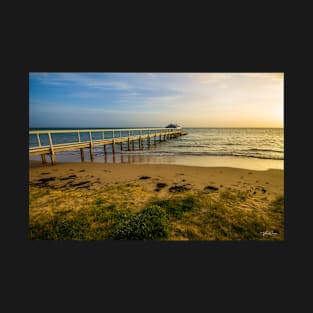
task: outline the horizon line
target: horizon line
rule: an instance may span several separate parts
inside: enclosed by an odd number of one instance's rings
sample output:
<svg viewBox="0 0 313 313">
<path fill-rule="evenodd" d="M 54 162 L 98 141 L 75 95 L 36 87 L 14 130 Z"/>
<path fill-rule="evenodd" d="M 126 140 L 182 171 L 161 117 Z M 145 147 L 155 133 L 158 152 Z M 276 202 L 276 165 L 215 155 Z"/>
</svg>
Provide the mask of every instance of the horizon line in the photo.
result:
<svg viewBox="0 0 313 313">
<path fill-rule="evenodd" d="M 103 127 L 85 126 L 75 127 L 77 126 L 70 127 L 64 126 L 66 127 L 56 126 L 50 126 L 46 127 L 40 126 L 35 127 L 33 126 L 34 127 L 29 127 L 29 129 L 38 128 L 43 128 L 47 129 L 51 128 L 66 129 L 80 129 L 105 128 L 126 128 L 124 129 L 131 128 L 167 128 L 164 126 L 132 126 L 124 127 L 126 126 Z M 284 129 L 284 126 L 275 126 L 277 127 L 269 126 L 244 126 L 246 127 L 238 126 L 196 126 L 198 127 L 190 126 L 179 126 L 182 128 L 216 128 L 225 128 L 223 129 L 230 128 L 236 128 L 240 129 L 253 128 L 263 128 L 261 129 L 268 128 L 266 129 L 271 128 Z"/>
</svg>

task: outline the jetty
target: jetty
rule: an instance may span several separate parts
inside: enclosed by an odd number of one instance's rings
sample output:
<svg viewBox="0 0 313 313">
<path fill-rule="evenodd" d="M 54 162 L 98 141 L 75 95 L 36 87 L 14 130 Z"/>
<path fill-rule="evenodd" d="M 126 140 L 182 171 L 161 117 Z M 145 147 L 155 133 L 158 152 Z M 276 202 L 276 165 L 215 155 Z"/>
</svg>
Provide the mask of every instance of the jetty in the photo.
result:
<svg viewBox="0 0 313 313">
<path fill-rule="evenodd" d="M 29 147 L 29 155 L 40 155 L 43 163 L 47 163 L 46 155 L 50 156 L 51 164 L 52 165 L 56 164 L 56 153 L 62 151 L 75 150 L 79 149 L 82 163 L 84 160 L 84 149 L 89 149 L 90 161 L 94 161 L 94 147 L 99 146 L 103 146 L 105 156 L 107 152 L 107 146 L 110 146 L 113 154 L 115 154 L 117 148 L 120 147 L 120 151 L 126 150 L 131 151 L 135 150 L 136 145 L 138 150 L 142 150 L 146 147 L 150 148 L 150 145 L 167 140 L 168 139 L 176 138 L 183 135 L 187 135 L 187 132 L 183 131 L 181 127 L 175 128 L 142 128 L 120 129 L 87 129 L 65 130 L 35 130 L 29 131 L 29 139 L 32 139 L 32 143 Z M 71 141 L 67 142 L 59 142 L 60 134 L 67 134 Z"/>
</svg>

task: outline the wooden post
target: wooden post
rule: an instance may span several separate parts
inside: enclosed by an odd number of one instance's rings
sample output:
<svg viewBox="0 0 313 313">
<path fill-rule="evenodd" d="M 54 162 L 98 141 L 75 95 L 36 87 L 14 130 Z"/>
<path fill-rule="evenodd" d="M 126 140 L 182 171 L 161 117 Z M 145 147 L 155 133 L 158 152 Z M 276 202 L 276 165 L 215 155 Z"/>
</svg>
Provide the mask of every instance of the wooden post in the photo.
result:
<svg viewBox="0 0 313 313">
<path fill-rule="evenodd" d="M 90 160 L 93 161 L 94 159 L 93 146 L 91 142 L 90 144 L 90 148 L 89 146 L 90 152 Z"/>
<path fill-rule="evenodd" d="M 132 141 L 132 149 L 134 152 L 135 148 L 134 143 L 134 138 Z"/>
<path fill-rule="evenodd" d="M 52 139 L 51 134 L 52 133 L 48 132 L 48 135 L 50 147 L 50 153 L 51 163 L 53 166 L 56 162 L 54 149 L 53 151 L 53 143 Z"/>
<path fill-rule="evenodd" d="M 106 146 L 104 143 L 104 155 L 105 163 L 107 163 L 107 153 Z"/>
<path fill-rule="evenodd" d="M 83 148 L 80 148 L 81 160 L 83 163 L 84 161 L 84 153 Z"/>
<path fill-rule="evenodd" d="M 90 160 L 93 161 L 94 159 L 93 148 L 92 139 L 92 135 L 90 130 L 89 134 L 90 140 L 90 148 L 89 146 L 90 152 Z"/>
<path fill-rule="evenodd" d="M 52 149 L 53 148 L 53 144 L 51 134 L 52 133 L 48 132 L 48 135 L 50 147 Z"/>
<path fill-rule="evenodd" d="M 42 163 L 44 164 L 48 163 L 46 162 L 46 158 L 45 154 L 41 154 Z M 39 133 L 35 134 L 37 135 L 37 138 L 38 146 L 41 147 L 41 143 Z"/>
<path fill-rule="evenodd" d="M 54 149 L 50 149 L 50 153 L 51 163 L 53 166 L 56 162 L 55 154 L 53 150 Z"/>
<path fill-rule="evenodd" d="M 123 150 L 123 142 L 120 142 L 120 146 L 122 152 Z"/>
<path fill-rule="evenodd" d="M 148 148 L 150 148 L 150 134 L 147 139 L 148 143 Z"/>
<path fill-rule="evenodd" d="M 114 139 L 112 139 L 112 150 L 113 154 L 115 154 L 114 141 Z"/>
<path fill-rule="evenodd" d="M 39 133 L 35 134 L 37 135 L 37 138 L 38 146 L 41 147 L 41 145 Z"/>
<path fill-rule="evenodd" d="M 141 136 L 139 136 L 139 148 L 141 151 Z"/>
<path fill-rule="evenodd" d="M 128 131 L 128 151 L 130 151 L 130 131 Z"/>
<path fill-rule="evenodd" d="M 41 154 L 42 163 L 44 164 L 48 163 L 46 161 L 46 155 L 45 154 Z"/>
</svg>

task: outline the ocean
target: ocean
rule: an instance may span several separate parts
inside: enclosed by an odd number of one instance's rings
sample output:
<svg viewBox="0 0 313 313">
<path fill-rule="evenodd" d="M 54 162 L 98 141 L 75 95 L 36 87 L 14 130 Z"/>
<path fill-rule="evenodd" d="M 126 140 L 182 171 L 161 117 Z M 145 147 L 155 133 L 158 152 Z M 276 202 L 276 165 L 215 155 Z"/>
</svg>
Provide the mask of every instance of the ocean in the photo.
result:
<svg viewBox="0 0 313 313">
<path fill-rule="evenodd" d="M 126 143 L 122 152 L 119 146 L 115 149 L 115 156 L 111 152 L 111 147 L 108 145 L 107 155 L 104 154 L 103 147 L 96 147 L 94 151 L 94 162 L 121 163 L 167 164 L 201 166 L 209 166 L 236 167 L 249 169 L 264 170 L 271 168 L 278 169 L 284 169 L 284 128 L 182 128 L 189 134 L 183 136 L 153 145 L 149 149 L 139 150 L 137 141 L 135 147 L 135 151 L 127 151 Z M 80 154 L 79 150 L 72 150 L 55 154 L 57 162 L 80 162 Z M 77 133 L 75 134 L 53 134 L 53 143 L 61 143 L 77 141 Z M 36 136 L 29 136 L 29 146 L 36 146 Z M 42 134 L 40 138 L 43 145 L 48 143 L 48 137 Z M 81 140 L 88 140 L 88 134 L 82 134 Z M 30 160 L 40 160 L 40 156 L 32 156 Z M 85 161 L 89 160 L 88 150 L 86 148 Z M 94 135 L 94 139 L 98 138 Z"/>
</svg>

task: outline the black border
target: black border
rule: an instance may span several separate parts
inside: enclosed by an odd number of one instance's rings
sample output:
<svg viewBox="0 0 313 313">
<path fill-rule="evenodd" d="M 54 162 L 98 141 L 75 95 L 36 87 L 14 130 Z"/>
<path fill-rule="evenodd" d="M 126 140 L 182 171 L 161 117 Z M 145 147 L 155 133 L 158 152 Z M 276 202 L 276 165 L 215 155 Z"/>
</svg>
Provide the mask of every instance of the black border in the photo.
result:
<svg viewBox="0 0 313 313">
<path fill-rule="evenodd" d="M 52 285 L 56 284 L 58 295 L 67 302 L 65 295 L 69 293 L 75 296 L 76 306 L 84 296 L 98 303 L 107 289 L 120 306 L 124 304 L 122 295 L 129 293 L 141 298 L 146 295 L 149 300 L 149 287 L 155 291 L 152 298 L 157 302 L 159 296 L 168 299 L 175 294 L 180 305 L 192 294 L 197 298 L 215 300 L 209 295 L 221 293 L 221 306 L 227 301 L 226 297 L 237 295 L 245 303 L 247 295 L 258 300 L 258 305 L 268 312 L 262 301 L 277 300 L 274 295 L 279 295 L 286 290 L 288 271 L 292 266 L 292 256 L 302 251 L 303 241 L 301 235 L 302 219 L 295 210 L 299 205 L 294 191 L 300 189 L 291 177 L 298 174 L 291 164 L 298 157 L 292 147 L 291 129 L 296 111 L 292 106 L 297 95 L 293 90 L 296 79 L 295 74 L 288 61 L 288 56 L 282 47 L 272 42 L 253 40 L 248 36 L 241 41 L 232 36 L 217 38 L 212 31 L 207 33 L 207 37 L 196 38 L 201 42 L 208 41 L 200 46 L 189 33 L 187 43 L 179 31 L 173 33 L 168 40 L 155 42 L 155 33 L 150 33 L 149 38 L 144 36 L 134 42 L 135 35 L 127 38 L 104 31 L 89 40 L 87 35 L 81 41 L 79 32 L 70 33 L 62 42 L 55 41 L 53 36 L 40 37 L 39 32 L 28 45 L 25 52 L 13 55 L 14 64 L 7 79 L 11 84 L 9 109 L 15 125 L 10 130 L 10 136 L 19 140 L 10 144 L 11 152 L 5 155 L 5 164 L 14 164 L 14 169 L 6 180 L 6 186 L 10 193 L 7 210 L 13 225 L 8 225 L 8 250 L 10 271 L 15 281 L 22 279 L 27 294 L 34 290 L 52 305 L 48 293 L 53 291 Z M 28 72 L 52 72 L 248 72 L 285 72 L 285 187 L 286 211 L 285 238 L 284 242 L 194 242 L 190 243 L 154 242 L 67 242 L 33 241 L 27 239 L 28 219 Z M 108 44 L 94 45 L 90 43 L 104 41 Z M 143 43 L 134 49 L 141 39 Z M 189 290 L 184 294 L 184 285 Z M 248 45 L 242 44 L 248 39 Z M 155 288 L 160 283 L 161 289 Z M 79 292 L 80 286 L 84 292 Z"/>
</svg>

